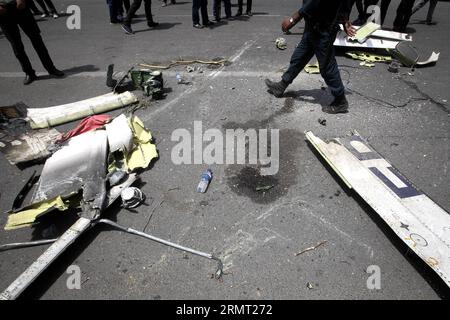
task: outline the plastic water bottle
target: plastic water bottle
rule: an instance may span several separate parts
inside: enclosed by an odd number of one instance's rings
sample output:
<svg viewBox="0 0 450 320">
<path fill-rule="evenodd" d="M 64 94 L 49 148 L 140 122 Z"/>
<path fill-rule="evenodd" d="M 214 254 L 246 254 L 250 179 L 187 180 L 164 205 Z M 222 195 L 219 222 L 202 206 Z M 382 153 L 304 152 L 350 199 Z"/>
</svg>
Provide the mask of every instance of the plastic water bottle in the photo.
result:
<svg viewBox="0 0 450 320">
<path fill-rule="evenodd" d="M 197 190 L 198 193 L 205 193 L 211 180 L 212 180 L 212 171 L 209 169 L 208 169 L 202 174 L 200 182 L 198 185 Z"/>
<path fill-rule="evenodd" d="M 178 73 L 177 72 L 176 77 L 177 83 L 180 84 L 182 83 L 182 79 L 180 74 Z"/>
</svg>

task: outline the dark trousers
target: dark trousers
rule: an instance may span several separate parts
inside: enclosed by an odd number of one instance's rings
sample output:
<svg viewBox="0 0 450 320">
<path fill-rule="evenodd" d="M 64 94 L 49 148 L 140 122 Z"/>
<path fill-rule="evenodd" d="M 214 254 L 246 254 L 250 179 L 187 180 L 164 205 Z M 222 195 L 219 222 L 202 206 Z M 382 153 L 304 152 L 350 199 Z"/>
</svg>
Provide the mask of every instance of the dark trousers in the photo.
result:
<svg viewBox="0 0 450 320">
<path fill-rule="evenodd" d="M 15 8 L 9 8 L 7 13 L 0 17 L 0 26 L 5 36 L 10 43 L 16 57 L 19 61 L 24 72 L 29 75 L 34 75 L 35 72 L 27 55 L 26 54 L 20 33 L 19 26 L 29 38 L 41 61 L 46 70 L 50 72 L 55 69 L 54 65 L 40 34 L 40 30 L 30 10 L 27 8 L 23 10 L 18 10 Z"/>
<path fill-rule="evenodd" d="M 386 17 L 389 6 L 390 6 L 391 0 L 382 0 L 381 3 L 380 7 L 381 15 L 381 23 L 383 26 Z"/>
<path fill-rule="evenodd" d="M 404 32 L 409 22 L 414 4 L 415 0 L 402 0 L 399 5 L 397 9 L 396 17 L 393 24 L 394 25 L 394 29 L 395 31 Z"/>
<path fill-rule="evenodd" d="M 26 1 L 27 5 L 30 9 L 34 15 L 41 14 L 43 13 L 41 12 L 40 11 L 36 6 L 36 5 L 33 0 L 28 0 Z"/>
<path fill-rule="evenodd" d="M 203 25 L 206 25 L 209 21 L 207 9 L 207 0 L 193 0 L 192 13 L 193 24 L 199 24 L 200 22 L 199 11 L 200 9 L 201 13 Z"/>
<path fill-rule="evenodd" d="M 356 1 L 356 5 L 358 12 L 358 20 L 367 21 L 367 19 L 371 16 L 367 12 L 368 7 L 372 5 L 376 5 L 378 2 L 378 0 L 358 0 Z"/>
<path fill-rule="evenodd" d="M 232 15 L 231 8 L 231 4 L 230 0 L 218 0 L 214 0 L 213 5 L 213 16 L 218 20 L 220 20 L 221 14 L 221 2 L 223 1 L 224 3 L 225 14 L 227 18 L 230 18 Z"/>
<path fill-rule="evenodd" d="M 58 13 L 54 5 L 51 0 L 36 0 L 44 12 L 44 13 L 48 15 L 49 13 L 54 14 Z M 48 10 L 47 8 L 48 6 Z M 49 11 L 50 9 L 50 13 Z"/>
<path fill-rule="evenodd" d="M 118 17 L 120 16 L 124 16 L 124 8 L 122 7 L 125 7 L 125 14 L 129 11 L 130 7 L 130 3 L 129 0 L 106 0 L 107 5 L 108 5 L 110 17 L 110 22 L 115 23 L 119 22 Z"/>
<path fill-rule="evenodd" d="M 416 13 L 419 10 L 428 2 L 430 2 L 426 20 L 427 22 L 431 23 L 433 14 L 438 1 L 438 0 L 422 0 L 415 6 L 414 7 L 412 11 L 412 14 Z"/>
<path fill-rule="evenodd" d="M 364 0 L 366 1 L 361 0 L 357 0 L 356 2 L 356 6 L 358 11 L 358 20 L 366 22 L 365 21 L 371 16 L 367 12 L 368 7 L 372 5 L 377 5 L 379 1 L 380 0 Z M 384 22 L 391 0 L 381 0 L 380 9 L 380 16 L 381 24 L 384 24 Z"/>
<path fill-rule="evenodd" d="M 340 96 L 346 92 L 343 84 L 335 57 L 335 55 L 333 43 L 337 34 L 329 31 L 327 31 L 314 29 L 307 23 L 303 37 L 292 55 L 288 70 L 283 74 L 282 78 L 287 84 L 291 84 L 298 75 L 315 54 L 319 63 L 321 75 L 335 97 Z"/>
<path fill-rule="evenodd" d="M 252 11 L 252 0 L 247 0 L 247 6 L 246 11 L 247 13 Z M 243 0 L 238 0 L 238 10 L 241 14 L 243 11 Z"/>
<path fill-rule="evenodd" d="M 122 3 L 124 10 L 125 8 L 125 13 L 127 13 L 129 11 L 130 7 L 130 1 L 128 0 L 120 0 Z"/>
<path fill-rule="evenodd" d="M 136 13 L 137 11 L 140 7 L 142 3 L 142 1 L 144 1 L 145 12 L 146 16 L 147 22 L 151 23 L 153 22 L 153 18 L 151 8 L 151 0 L 134 0 L 130 7 L 124 20 L 124 23 L 129 25 L 130 24 L 133 17 Z"/>
</svg>

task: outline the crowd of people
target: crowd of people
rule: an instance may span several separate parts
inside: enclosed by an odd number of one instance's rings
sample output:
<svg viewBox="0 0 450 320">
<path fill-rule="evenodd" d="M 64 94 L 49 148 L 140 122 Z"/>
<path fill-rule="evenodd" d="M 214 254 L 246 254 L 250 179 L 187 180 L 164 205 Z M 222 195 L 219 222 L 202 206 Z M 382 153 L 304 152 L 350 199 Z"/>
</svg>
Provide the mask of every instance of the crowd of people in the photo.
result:
<svg viewBox="0 0 450 320">
<path fill-rule="evenodd" d="M 320 33 L 324 26 L 328 28 L 337 23 L 333 16 L 343 7 L 347 8 L 347 18 L 355 4 L 358 11 L 358 18 L 353 24 L 363 24 L 370 15 L 370 6 L 379 4 L 380 0 L 304 0 L 298 15 L 283 21 L 283 31 L 288 32 L 291 27 L 300 20 L 304 19 L 308 25 L 313 25 L 317 30 L 310 31 L 306 28 L 302 41 L 293 54 L 290 68 L 284 75 L 280 82 L 265 81 L 270 91 L 277 96 L 281 96 L 287 87 L 315 54 L 318 58 L 322 74 L 336 98 L 331 113 L 346 112 L 348 105 L 333 52 L 329 45 L 335 36 L 327 28 L 327 33 Z M 52 16 L 58 19 L 58 14 L 52 0 L 0 0 L 0 26 L 26 76 L 24 80 L 25 85 L 32 83 L 37 77 L 24 48 L 20 33 L 20 28 L 28 36 L 43 65 L 50 75 L 61 78 L 65 74 L 55 67 L 42 39 L 40 30 L 33 15 L 40 15 L 44 17 Z M 131 23 L 143 1 L 148 26 L 152 28 L 156 27 L 160 24 L 154 21 L 151 9 L 151 0 L 106 0 L 110 10 L 111 23 L 121 23 L 124 31 L 129 34 L 133 34 Z M 433 24 L 432 17 L 438 0 L 419 0 L 414 7 L 415 0 L 401 0 L 397 10 L 394 22 L 394 30 L 404 32 L 411 16 L 428 2 L 430 3 L 426 20 L 426 24 Z M 209 20 L 208 9 L 208 0 L 192 0 L 192 20 L 194 28 L 201 28 L 210 26 L 215 23 Z M 222 19 L 220 3 L 224 2 L 225 19 L 233 19 L 231 8 L 231 0 L 213 0 L 213 15 L 217 23 Z M 381 23 L 383 23 L 391 0 L 381 0 Z M 237 0 L 238 10 L 234 16 L 238 17 L 244 14 L 244 7 L 243 0 Z M 252 0 L 247 0 L 245 14 L 252 17 Z M 352 24 L 346 20 L 344 26 L 347 33 L 352 33 Z M 164 7 L 169 4 L 177 4 L 176 0 L 161 0 Z M 38 3 L 42 11 L 37 8 L 34 1 Z M 201 25 L 199 11 L 201 14 Z"/>
<path fill-rule="evenodd" d="M 122 23 L 122 29 L 128 34 L 134 34 L 131 25 L 132 20 L 143 1 L 144 1 L 145 14 L 147 21 L 147 25 L 151 28 L 157 27 L 159 23 L 154 21 L 151 8 L 151 0 L 132 0 L 133 1 L 130 6 L 130 0 L 106 0 L 109 10 L 111 24 Z M 208 11 L 208 0 L 192 0 L 192 17 L 193 27 L 199 29 L 212 26 L 216 23 L 221 21 L 222 17 L 221 8 L 223 1 L 225 15 L 224 19 L 231 20 L 233 17 L 231 7 L 231 0 L 213 0 L 213 5 L 212 14 L 214 18 L 214 21 L 210 21 Z M 244 15 L 244 5 L 243 0 L 237 0 L 238 9 L 234 17 L 238 17 Z M 252 16 L 252 0 L 247 0 L 245 14 L 248 16 Z M 174 5 L 177 4 L 176 0 L 161 0 L 163 8 L 164 7 L 170 4 Z"/>
<path fill-rule="evenodd" d="M 425 4 L 429 2 L 429 10 L 426 19 L 426 23 L 429 25 L 433 24 L 432 17 L 437 4 L 438 0 L 419 0 L 415 6 L 416 0 L 401 0 L 396 12 L 396 16 L 393 23 L 393 30 L 399 32 L 405 32 L 411 16 L 424 6 Z M 352 23 L 355 25 L 361 25 L 366 22 L 371 14 L 370 6 L 379 5 L 380 7 L 380 22 L 383 26 L 387 12 L 391 2 L 391 0 L 356 0 L 355 2 L 358 13 L 358 18 Z"/>
</svg>

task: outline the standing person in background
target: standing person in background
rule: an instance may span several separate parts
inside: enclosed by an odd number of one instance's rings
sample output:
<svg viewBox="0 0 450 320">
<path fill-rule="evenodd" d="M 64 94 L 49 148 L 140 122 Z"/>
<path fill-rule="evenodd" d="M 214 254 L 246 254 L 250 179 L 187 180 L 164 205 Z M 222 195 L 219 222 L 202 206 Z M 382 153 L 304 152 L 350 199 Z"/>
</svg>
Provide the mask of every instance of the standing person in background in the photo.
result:
<svg viewBox="0 0 450 320">
<path fill-rule="evenodd" d="M 232 17 L 231 6 L 231 2 L 230 0 L 214 0 L 213 3 L 213 16 L 215 17 L 215 21 L 219 22 L 221 19 L 221 2 L 223 1 L 224 3 L 224 7 L 225 11 L 226 19 L 231 19 Z"/>
<path fill-rule="evenodd" d="M 192 13 L 193 27 L 199 29 L 204 28 L 202 27 L 214 25 L 214 23 L 210 21 L 209 20 L 207 8 L 207 4 L 208 4 L 207 0 L 193 0 L 192 9 Z M 201 13 L 203 25 L 200 25 L 199 9 Z"/>
<path fill-rule="evenodd" d="M 111 24 L 115 24 L 118 23 L 123 22 L 123 19 L 130 7 L 130 5 L 129 0 L 106 0 L 109 9 L 110 21 Z M 123 7 L 123 6 L 125 6 L 125 12 Z"/>
<path fill-rule="evenodd" d="M 134 0 L 129 9 L 126 16 L 123 21 L 122 28 L 127 34 L 134 34 L 134 33 L 131 27 L 131 22 L 137 11 L 140 7 L 142 3 L 142 1 L 144 1 L 145 12 L 146 16 L 147 22 L 148 27 L 152 28 L 157 26 L 160 24 L 156 22 L 153 19 L 151 8 L 151 0 L 138 0 Z"/>
<path fill-rule="evenodd" d="M 428 2 L 429 2 L 429 7 L 427 15 L 426 20 L 427 25 L 431 25 L 433 24 L 432 20 L 433 14 L 435 10 L 438 0 L 420 0 L 418 4 L 413 7 L 411 16 L 412 15 L 414 14 L 419 10 Z"/>
<path fill-rule="evenodd" d="M 64 76 L 64 73 L 55 67 L 41 36 L 39 28 L 32 14 L 27 5 L 25 0 L 19 0 L 6 2 L 0 0 L 0 26 L 5 36 L 10 43 L 16 57 L 20 62 L 22 69 L 26 76 L 23 82 L 27 86 L 37 79 L 37 76 L 26 53 L 21 37 L 19 26 L 22 30 L 29 38 L 43 65 L 49 74 L 58 77 Z"/>
<path fill-rule="evenodd" d="M 396 17 L 393 24 L 393 30 L 397 32 L 405 32 L 405 31 L 410 19 L 415 0 L 401 0 L 401 1 L 397 9 Z"/>
<path fill-rule="evenodd" d="M 365 0 L 363 5 L 363 0 L 357 0 L 355 1 L 358 12 L 358 19 L 353 22 L 354 25 L 362 25 L 367 22 L 367 21 L 371 14 L 366 12 L 371 5 L 377 5 L 379 1 L 378 0 L 374 1 L 372 0 L 366 1 Z M 385 19 L 391 0 L 381 0 L 380 11 L 380 19 L 379 23 L 383 26 Z"/>
<path fill-rule="evenodd" d="M 243 0 L 238 0 L 238 11 L 236 15 L 235 16 L 237 17 L 242 16 L 243 12 Z M 247 0 L 246 15 L 251 16 L 252 16 L 252 0 Z"/>
<path fill-rule="evenodd" d="M 357 25 L 358 26 L 362 25 L 366 23 L 371 14 L 367 12 L 370 6 L 375 5 L 377 4 L 379 0 L 356 0 L 356 7 L 358 11 L 358 18 L 353 23 L 353 25 Z"/>
<path fill-rule="evenodd" d="M 57 11 L 54 5 L 51 0 L 36 0 L 44 12 L 41 17 L 44 18 L 48 16 L 52 15 L 55 19 L 59 17 L 57 13 Z M 47 8 L 48 5 L 48 10 Z"/>
</svg>

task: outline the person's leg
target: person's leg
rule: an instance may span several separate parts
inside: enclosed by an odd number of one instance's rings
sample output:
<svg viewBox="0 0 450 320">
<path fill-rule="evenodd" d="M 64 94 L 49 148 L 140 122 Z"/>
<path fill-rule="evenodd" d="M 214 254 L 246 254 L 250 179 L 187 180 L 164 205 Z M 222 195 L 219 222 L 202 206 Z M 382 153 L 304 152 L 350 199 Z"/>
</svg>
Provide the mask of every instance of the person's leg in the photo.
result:
<svg viewBox="0 0 450 320">
<path fill-rule="evenodd" d="M 207 4 L 207 0 L 201 0 L 201 5 L 200 9 L 202 18 L 202 22 L 204 26 L 206 26 L 210 24 L 209 17 L 208 18 Z"/>
<path fill-rule="evenodd" d="M 247 7 L 246 12 L 247 14 L 252 12 L 252 0 L 247 0 Z"/>
<path fill-rule="evenodd" d="M 109 9 L 110 23 L 114 23 L 113 24 L 118 22 L 117 17 L 118 12 L 117 9 L 117 0 L 106 0 L 107 4 Z"/>
<path fill-rule="evenodd" d="M 223 0 L 213 0 L 213 15 L 216 21 L 220 21 L 221 15 L 221 1 Z"/>
<path fill-rule="evenodd" d="M 125 11 L 125 13 L 129 13 L 128 12 L 130 8 L 130 0 L 124 0 L 122 1 Z"/>
<path fill-rule="evenodd" d="M 414 7 L 413 6 L 412 15 L 416 13 L 418 11 L 424 6 L 425 6 L 426 3 L 430 1 L 428 0 L 420 0 Z"/>
<path fill-rule="evenodd" d="M 328 86 L 334 98 L 333 102 L 329 105 L 322 108 L 323 112 L 332 114 L 348 112 L 348 102 L 345 96 L 345 89 L 340 74 L 335 56 L 334 46 L 331 45 L 335 38 L 335 34 L 326 31 L 315 33 L 311 41 L 313 43 L 315 54 L 319 63 L 320 71 L 321 75 Z"/>
<path fill-rule="evenodd" d="M 39 28 L 34 18 L 28 10 L 24 10 L 20 14 L 20 18 L 18 22 L 21 28 L 24 32 L 29 38 L 43 65 L 46 70 L 51 74 L 55 73 L 56 69 L 45 45 L 41 36 Z"/>
<path fill-rule="evenodd" d="M 310 33 L 306 32 L 303 37 L 301 41 L 297 46 L 294 51 L 291 57 L 289 66 L 286 72 L 282 75 L 282 79 L 287 85 L 291 84 L 298 75 L 304 68 L 314 55 L 314 51 L 310 39 Z"/>
<path fill-rule="evenodd" d="M 364 9 L 363 0 L 356 0 L 356 6 L 358 13 L 358 20 L 364 20 L 365 13 Z"/>
<path fill-rule="evenodd" d="M 224 6 L 225 14 L 227 18 L 231 18 L 232 14 L 231 8 L 231 4 L 230 0 L 224 0 Z"/>
<path fill-rule="evenodd" d="M 238 0 L 238 10 L 236 16 L 238 16 L 242 15 L 243 9 L 243 0 Z"/>
<path fill-rule="evenodd" d="M 30 9 L 34 15 L 41 15 L 44 13 L 40 11 L 37 7 L 33 0 L 27 0 L 27 4 Z"/>
<path fill-rule="evenodd" d="M 412 14 L 412 10 L 414 5 L 415 0 L 402 0 L 405 2 L 404 9 L 403 18 L 401 28 L 401 32 L 404 32 L 406 29 L 409 23 L 410 18 Z"/>
<path fill-rule="evenodd" d="M 133 2 L 130 7 L 124 20 L 124 24 L 127 26 L 130 26 L 131 24 L 132 19 L 137 11 L 140 7 L 142 3 L 142 0 L 133 0 Z"/>
<path fill-rule="evenodd" d="M 7 40 L 9 41 L 14 53 L 20 64 L 24 73 L 29 76 L 36 77 L 35 72 L 27 55 L 22 41 L 18 24 L 15 17 L 6 17 L 1 20 L 0 26 Z"/>
<path fill-rule="evenodd" d="M 280 82 L 274 82 L 268 79 L 265 80 L 265 83 L 268 88 L 269 93 L 273 94 L 276 97 L 282 97 L 285 90 L 294 80 L 303 69 L 313 56 L 314 52 L 313 48 L 309 39 L 310 35 L 309 31 L 305 31 L 301 41 L 297 46 L 294 51 L 291 57 L 290 64 L 286 72 L 282 76 Z"/>
<path fill-rule="evenodd" d="M 57 11 L 52 1 L 50 0 L 44 0 L 47 6 L 48 7 L 51 14 L 57 14 Z"/>
<path fill-rule="evenodd" d="M 39 5 L 42 9 L 42 11 L 43 11 L 45 15 L 49 15 L 50 14 L 43 0 L 36 0 Z"/>
<path fill-rule="evenodd" d="M 393 23 L 394 29 L 394 31 L 401 31 L 403 23 L 404 17 L 405 6 L 406 2 L 405 0 L 401 0 L 401 1 L 398 7 L 397 6 L 396 16 Z"/>
<path fill-rule="evenodd" d="M 201 0 L 193 0 L 192 9 L 192 15 L 193 25 L 196 26 L 200 25 L 199 8 L 200 10 Z"/>
<path fill-rule="evenodd" d="M 382 0 L 381 3 L 381 9 L 380 7 L 381 13 L 381 23 L 383 26 L 386 17 L 389 6 L 391 2 L 391 0 Z"/>
<path fill-rule="evenodd" d="M 337 63 L 335 57 L 335 53 L 334 46 L 329 46 L 330 42 L 334 36 L 328 32 L 321 32 L 319 33 L 315 33 L 316 36 L 311 40 L 313 42 L 315 54 L 319 63 L 321 75 L 330 89 L 331 92 L 334 97 L 338 97 L 343 95 L 345 91 L 341 78 Z"/>
<path fill-rule="evenodd" d="M 426 20 L 428 24 L 430 24 L 432 23 L 432 19 L 438 0 L 430 0 L 429 8 L 428 11 Z"/>
<path fill-rule="evenodd" d="M 150 27 L 154 27 L 160 24 L 156 22 L 153 19 L 151 7 L 151 0 L 144 0 L 144 4 L 146 17 L 148 26 Z"/>
</svg>

